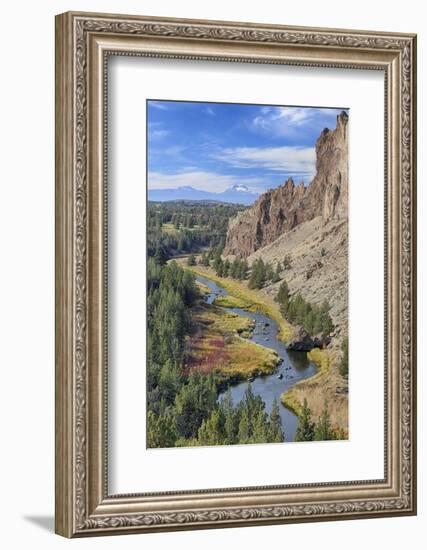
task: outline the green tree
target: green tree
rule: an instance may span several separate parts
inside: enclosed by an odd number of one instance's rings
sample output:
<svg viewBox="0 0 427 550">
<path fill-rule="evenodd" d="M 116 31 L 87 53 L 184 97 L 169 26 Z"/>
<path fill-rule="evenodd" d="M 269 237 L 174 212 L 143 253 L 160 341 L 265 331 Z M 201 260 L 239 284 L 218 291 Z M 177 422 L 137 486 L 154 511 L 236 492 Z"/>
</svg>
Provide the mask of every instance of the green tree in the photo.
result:
<svg viewBox="0 0 427 550">
<path fill-rule="evenodd" d="M 154 256 L 154 261 L 155 259 L 156 264 L 161 265 L 161 266 L 166 264 L 167 259 L 167 255 L 164 246 L 163 246 L 159 244 L 156 249 Z"/>
<path fill-rule="evenodd" d="M 202 253 L 199 260 L 199 265 L 205 266 L 209 266 L 209 260 L 205 251 L 202 251 Z"/>
<path fill-rule="evenodd" d="M 348 348 L 348 337 L 346 336 L 343 340 L 341 348 L 342 349 L 343 355 L 341 361 L 339 370 L 341 375 L 347 377 L 348 375 L 348 355 L 349 351 Z"/>
<path fill-rule="evenodd" d="M 178 369 L 174 366 L 170 360 L 167 360 L 164 364 L 160 371 L 160 374 L 158 384 L 160 396 L 164 400 L 167 405 L 173 405 L 179 385 L 180 380 L 179 379 Z"/>
<path fill-rule="evenodd" d="M 187 261 L 187 265 L 190 266 L 195 266 L 196 264 L 196 258 L 194 253 L 191 253 L 188 257 Z"/>
<path fill-rule="evenodd" d="M 238 278 L 241 280 L 245 280 L 247 278 L 249 269 L 248 264 L 246 260 L 241 260 L 239 264 L 238 274 Z"/>
<path fill-rule="evenodd" d="M 267 414 L 261 408 L 257 408 L 253 413 L 252 424 L 252 432 L 250 436 L 250 443 L 264 443 L 268 442 L 268 433 Z"/>
<path fill-rule="evenodd" d="M 240 418 L 238 429 L 238 443 L 242 444 L 250 442 L 249 441 L 250 432 L 249 427 L 249 417 L 247 408 L 243 407 Z"/>
<path fill-rule="evenodd" d="M 288 270 L 290 269 L 292 265 L 291 258 L 290 254 L 287 254 L 284 259 L 283 268 L 284 270 Z"/>
<path fill-rule="evenodd" d="M 307 399 L 304 399 L 303 406 L 300 417 L 299 417 L 297 430 L 295 436 L 295 441 L 310 441 L 314 440 L 315 432 L 315 423 L 311 421 L 311 412 L 309 408 L 307 403 Z"/>
<path fill-rule="evenodd" d="M 280 305 L 286 305 L 287 306 L 289 302 L 289 290 L 287 282 L 284 280 L 279 287 L 278 293 L 277 296 L 277 301 L 278 301 Z"/>
<path fill-rule="evenodd" d="M 198 431 L 198 441 L 200 445 L 219 445 L 224 444 L 225 440 L 224 427 L 224 418 L 221 407 L 213 410 L 209 418 L 203 421 L 201 426 Z"/>
<path fill-rule="evenodd" d="M 273 402 L 272 408 L 269 419 L 268 434 L 268 442 L 284 442 L 284 434 L 281 421 L 279 410 L 279 406 L 276 397 Z"/>
<path fill-rule="evenodd" d="M 261 289 L 264 285 L 266 281 L 266 267 L 261 257 L 260 259 L 256 260 L 252 265 L 252 269 L 250 278 L 247 286 L 251 289 Z"/>
<path fill-rule="evenodd" d="M 230 267 L 230 263 L 228 259 L 226 259 L 223 265 L 223 272 L 222 276 L 224 277 L 228 277 L 229 275 Z"/>
<path fill-rule="evenodd" d="M 157 415 L 152 411 L 148 411 L 147 416 L 147 446 L 150 448 L 162 448 L 175 446 L 176 436 L 176 431 L 174 419 L 170 416 L 166 415 Z"/>
<path fill-rule="evenodd" d="M 276 266 L 276 269 L 274 273 L 272 278 L 272 282 L 275 283 L 279 282 L 281 279 L 280 272 L 281 274 L 282 268 L 280 262 L 278 262 Z"/>
<path fill-rule="evenodd" d="M 315 435 L 314 439 L 320 441 L 329 440 L 334 439 L 333 434 L 331 427 L 329 411 L 328 410 L 327 403 L 325 400 L 324 408 L 322 412 L 317 421 L 315 429 Z"/>
<path fill-rule="evenodd" d="M 265 268 L 265 278 L 270 281 L 272 280 L 274 276 L 274 272 L 272 267 L 270 263 L 266 263 Z"/>
<path fill-rule="evenodd" d="M 229 387 L 223 400 L 221 404 L 223 411 L 225 420 L 224 423 L 224 428 L 225 444 L 233 444 L 236 442 L 237 432 L 237 426 L 235 426 L 235 421 L 236 415 L 233 407 L 233 403 L 231 391 L 230 387 Z"/>
<path fill-rule="evenodd" d="M 329 335 L 332 331 L 333 329 L 333 325 L 332 320 L 329 314 L 330 306 L 327 300 L 326 301 L 325 299 L 320 308 L 320 320 L 322 328 L 322 334 L 325 336 Z"/>
</svg>

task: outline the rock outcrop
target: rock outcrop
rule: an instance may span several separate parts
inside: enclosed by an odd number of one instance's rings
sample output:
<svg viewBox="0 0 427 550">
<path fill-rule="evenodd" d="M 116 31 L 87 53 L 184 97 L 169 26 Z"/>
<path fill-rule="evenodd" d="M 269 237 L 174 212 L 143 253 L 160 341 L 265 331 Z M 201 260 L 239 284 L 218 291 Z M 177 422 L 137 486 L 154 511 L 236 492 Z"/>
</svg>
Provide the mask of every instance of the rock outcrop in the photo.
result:
<svg viewBox="0 0 427 550">
<path fill-rule="evenodd" d="M 348 115 L 343 111 L 337 117 L 336 130 L 323 129 L 316 143 L 316 175 L 307 187 L 302 182 L 296 186 L 291 177 L 282 185 L 261 195 L 251 208 L 243 212 L 230 222 L 224 252 L 225 256 L 232 255 L 245 258 L 257 250 L 273 242 L 281 235 L 292 230 L 299 225 L 320 216 L 324 223 L 348 218 L 348 146 L 347 133 Z"/>
<path fill-rule="evenodd" d="M 329 344 L 331 340 L 330 337 L 323 338 L 322 335 L 312 336 L 306 331 L 304 327 L 299 325 L 295 327 L 294 332 L 291 339 L 287 343 L 287 349 L 294 351 L 303 351 L 308 352 L 315 348 L 321 348 L 325 345 Z"/>
</svg>

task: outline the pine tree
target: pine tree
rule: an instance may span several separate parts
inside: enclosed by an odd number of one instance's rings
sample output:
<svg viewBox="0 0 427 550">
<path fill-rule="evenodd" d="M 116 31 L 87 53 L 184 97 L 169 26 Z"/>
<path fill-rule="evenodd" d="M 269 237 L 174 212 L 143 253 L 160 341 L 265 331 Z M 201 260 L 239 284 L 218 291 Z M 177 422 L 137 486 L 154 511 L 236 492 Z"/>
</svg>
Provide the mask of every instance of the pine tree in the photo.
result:
<svg viewBox="0 0 427 550">
<path fill-rule="evenodd" d="M 270 263 L 266 263 L 265 268 L 265 279 L 270 281 L 272 280 L 274 276 L 274 272 L 272 267 Z"/>
<path fill-rule="evenodd" d="M 209 418 L 203 421 L 201 426 L 198 431 L 198 443 L 201 445 L 219 445 L 224 444 L 224 419 L 221 408 L 216 408 L 218 409 L 213 410 Z"/>
<path fill-rule="evenodd" d="M 229 275 L 230 267 L 230 263 L 228 259 L 226 259 L 223 265 L 223 272 L 222 276 L 224 277 L 228 277 Z"/>
<path fill-rule="evenodd" d="M 283 268 L 284 270 L 288 270 L 290 269 L 292 264 L 291 262 L 291 258 L 290 254 L 287 254 L 284 259 Z"/>
<path fill-rule="evenodd" d="M 260 259 L 255 261 L 252 265 L 252 269 L 251 276 L 249 280 L 248 287 L 251 289 L 261 289 L 264 285 L 266 281 L 266 267 L 261 257 Z"/>
<path fill-rule="evenodd" d="M 161 398 L 165 400 L 166 404 L 170 405 L 173 404 L 179 384 L 179 377 L 177 369 L 169 359 L 164 364 L 160 371 L 160 373 L 158 385 Z"/>
<path fill-rule="evenodd" d="M 235 420 L 235 413 L 233 407 L 233 403 L 231 391 L 230 387 L 229 387 L 223 400 L 221 403 L 225 419 L 224 427 L 225 437 L 225 444 L 234 444 L 236 439 Z"/>
<path fill-rule="evenodd" d="M 328 410 L 327 403 L 325 400 L 324 408 L 319 418 L 315 428 L 315 435 L 314 439 L 318 441 L 330 440 L 333 439 L 333 433 L 331 429 L 330 416 Z"/>
<path fill-rule="evenodd" d="M 199 261 L 199 265 L 206 265 L 206 255 L 205 251 L 203 251 L 200 257 Z"/>
<path fill-rule="evenodd" d="M 196 264 L 196 258 L 194 253 L 191 253 L 188 257 L 187 261 L 187 265 L 190 266 L 195 266 Z"/>
<path fill-rule="evenodd" d="M 275 398 L 273 402 L 272 408 L 269 419 L 269 431 L 268 429 L 269 434 L 268 441 L 271 442 L 284 442 L 284 434 L 281 421 L 277 399 Z"/>
<path fill-rule="evenodd" d="M 311 421 L 311 412 L 308 406 L 306 398 L 304 399 L 303 406 L 301 414 L 299 418 L 297 430 L 295 436 L 295 441 L 310 441 L 314 440 L 315 432 L 315 423 Z"/>
<path fill-rule="evenodd" d="M 162 448 L 175 446 L 176 439 L 177 437 L 174 418 L 168 415 L 157 415 L 152 411 L 148 411 L 147 416 L 147 446 L 150 448 Z"/>
<path fill-rule="evenodd" d="M 250 436 L 250 443 L 264 443 L 268 442 L 268 434 L 267 430 L 268 426 L 267 421 L 267 414 L 261 409 L 257 409 L 253 416 L 252 425 L 252 432 Z"/>
<path fill-rule="evenodd" d="M 287 282 L 284 280 L 281 284 L 279 288 L 277 296 L 277 300 L 281 306 L 285 306 L 286 310 L 289 303 L 289 290 Z"/>
<path fill-rule="evenodd" d="M 348 337 L 345 337 L 343 341 L 341 349 L 342 349 L 343 355 L 340 366 L 340 374 L 343 376 L 347 377 L 348 375 L 348 351 L 349 353 L 348 346 Z"/>
<path fill-rule="evenodd" d="M 281 278 L 280 274 L 282 270 L 282 268 L 280 262 L 278 262 L 276 266 L 276 269 L 272 278 L 272 282 L 275 283 L 279 282 Z"/>
<path fill-rule="evenodd" d="M 165 250 L 163 246 L 159 244 L 156 249 L 154 256 L 154 259 L 157 264 L 161 266 L 165 265 L 167 260 L 167 255 Z"/>
<path fill-rule="evenodd" d="M 243 407 L 242 409 L 238 430 L 238 443 L 242 444 L 250 442 L 249 441 L 249 422 L 248 411 L 246 407 Z"/>
</svg>

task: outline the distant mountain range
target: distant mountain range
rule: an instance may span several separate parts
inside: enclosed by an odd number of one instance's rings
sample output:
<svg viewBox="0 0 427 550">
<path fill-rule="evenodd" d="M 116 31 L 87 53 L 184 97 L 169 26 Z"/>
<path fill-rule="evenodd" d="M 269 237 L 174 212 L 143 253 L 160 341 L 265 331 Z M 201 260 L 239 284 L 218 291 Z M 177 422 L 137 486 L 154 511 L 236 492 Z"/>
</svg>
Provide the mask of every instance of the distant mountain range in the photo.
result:
<svg viewBox="0 0 427 550">
<path fill-rule="evenodd" d="M 239 184 L 231 187 L 220 193 L 197 190 L 190 186 L 186 186 L 173 189 L 148 189 L 148 200 L 156 202 L 160 202 L 178 200 L 201 201 L 214 201 L 250 205 L 254 203 L 259 195 L 255 193 L 250 192 L 248 188 L 243 184 Z"/>
</svg>

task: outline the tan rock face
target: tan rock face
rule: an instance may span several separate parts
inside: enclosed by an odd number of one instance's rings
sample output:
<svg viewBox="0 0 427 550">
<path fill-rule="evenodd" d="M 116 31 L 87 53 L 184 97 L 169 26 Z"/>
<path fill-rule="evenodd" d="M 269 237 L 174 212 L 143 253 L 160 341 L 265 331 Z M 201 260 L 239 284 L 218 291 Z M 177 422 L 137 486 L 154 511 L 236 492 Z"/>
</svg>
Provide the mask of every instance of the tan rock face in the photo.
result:
<svg viewBox="0 0 427 550">
<path fill-rule="evenodd" d="M 234 255 L 238 257 L 247 257 L 257 250 L 275 241 L 278 237 L 305 222 L 322 215 L 323 223 L 348 217 L 348 115 L 343 111 L 337 118 L 336 130 L 323 130 L 316 143 L 316 174 L 309 186 L 305 187 L 303 183 L 296 185 L 290 177 L 282 186 L 261 195 L 252 207 L 233 219 L 230 223 L 223 255 Z"/>
</svg>

